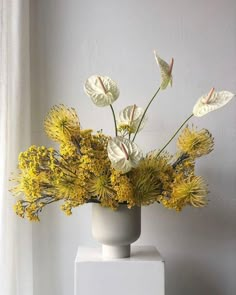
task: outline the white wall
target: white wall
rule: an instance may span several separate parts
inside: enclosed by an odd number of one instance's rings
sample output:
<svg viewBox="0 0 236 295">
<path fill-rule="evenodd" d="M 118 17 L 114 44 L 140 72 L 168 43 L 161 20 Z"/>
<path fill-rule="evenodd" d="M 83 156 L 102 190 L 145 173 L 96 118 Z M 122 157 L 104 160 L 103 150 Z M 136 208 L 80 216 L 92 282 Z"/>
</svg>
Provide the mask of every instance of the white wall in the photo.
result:
<svg viewBox="0 0 236 295">
<path fill-rule="evenodd" d="M 154 47 L 164 59 L 175 58 L 173 88 L 162 93 L 149 112 L 149 123 L 138 139 L 138 143 L 145 151 L 162 146 L 177 127 L 190 113 L 197 98 L 214 86 L 218 89 L 225 89 L 236 92 L 236 0 L 203 0 L 193 1 L 148 0 L 144 1 L 124 0 L 117 1 L 105 0 L 96 1 L 88 0 L 41 0 L 32 2 L 32 86 L 34 103 L 32 109 L 34 140 L 36 144 L 50 144 L 42 132 L 43 119 L 51 106 L 60 103 L 75 107 L 78 111 L 82 125 L 86 128 L 103 129 L 108 133 L 113 133 L 113 122 L 109 109 L 95 107 L 83 92 L 83 82 L 90 75 L 96 73 L 108 75 L 118 82 L 121 92 L 120 99 L 113 105 L 117 112 L 125 106 L 134 103 L 144 106 L 159 84 L 159 73 L 152 54 Z M 180 215 L 156 205 L 143 209 L 142 234 L 138 244 L 155 244 L 166 260 L 166 295 L 234 295 L 236 291 L 236 157 L 236 100 L 227 107 L 200 119 L 192 120 L 200 127 L 206 127 L 214 134 L 216 146 L 215 151 L 210 155 L 200 160 L 197 167 L 199 174 L 204 176 L 210 185 L 210 204 L 204 209 L 187 208 Z M 57 204 L 47 208 L 41 216 L 41 223 L 34 225 L 34 251 L 35 295 L 73 295 L 73 263 L 78 245 L 97 245 L 92 239 L 90 231 L 90 209 L 89 205 L 74 210 L 73 217 L 65 217 Z M 169 150 L 174 150 L 174 143 Z"/>
</svg>

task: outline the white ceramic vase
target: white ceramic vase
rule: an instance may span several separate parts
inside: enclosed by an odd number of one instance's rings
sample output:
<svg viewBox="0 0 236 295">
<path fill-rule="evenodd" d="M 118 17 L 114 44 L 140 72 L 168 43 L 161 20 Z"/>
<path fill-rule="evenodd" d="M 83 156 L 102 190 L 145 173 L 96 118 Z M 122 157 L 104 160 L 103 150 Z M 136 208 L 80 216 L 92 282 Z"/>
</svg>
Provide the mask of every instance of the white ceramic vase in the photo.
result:
<svg viewBox="0 0 236 295">
<path fill-rule="evenodd" d="M 141 207 L 135 207 L 128 209 L 126 205 L 120 205 L 116 211 L 100 206 L 100 204 L 92 204 L 92 234 L 94 238 L 102 244 L 102 252 L 104 258 L 123 258 L 130 257 L 130 244 L 137 240 L 139 238 L 141 231 Z"/>
</svg>

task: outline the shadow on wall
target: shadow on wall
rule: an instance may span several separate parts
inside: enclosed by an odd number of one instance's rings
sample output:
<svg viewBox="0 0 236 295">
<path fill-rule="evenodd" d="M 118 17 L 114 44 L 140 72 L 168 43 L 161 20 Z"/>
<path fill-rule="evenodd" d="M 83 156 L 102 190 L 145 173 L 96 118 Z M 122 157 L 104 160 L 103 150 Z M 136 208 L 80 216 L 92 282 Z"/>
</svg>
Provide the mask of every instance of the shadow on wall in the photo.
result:
<svg viewBox="0 0 236 295">
<path fill-rule="evenodd" d="M 199 261 L 195 260 L 189 260 L 183 259 L 185 260 L 172 260 L 172 266 L 169 270 L 168 262 L 166 268 L 166 283 L 167 281 L 166 294 L 168 295 L 172 294 L 175 295 L 179 294 L 186 295 L 225 295 L 224 287 L 220 286 L 220 281 L 216 281 L 213 277 L 209 277 L 209 273 L 215 272 L 213 271 L 215 270 L 208 267 L 204 267 Z M 171 288 L 167 286 L 171 281 Z"/>
</svg>

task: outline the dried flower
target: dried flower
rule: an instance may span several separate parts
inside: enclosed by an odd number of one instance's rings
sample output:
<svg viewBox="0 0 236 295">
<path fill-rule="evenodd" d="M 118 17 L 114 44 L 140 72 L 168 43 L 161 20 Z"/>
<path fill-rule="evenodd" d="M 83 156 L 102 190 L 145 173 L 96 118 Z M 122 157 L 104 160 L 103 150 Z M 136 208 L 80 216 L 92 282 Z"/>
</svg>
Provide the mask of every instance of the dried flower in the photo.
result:
<svg viewBox="0 0 236 295">
<path fill-rule="evenodd" d="M 208 193 L 207 185 L 205 183 L 202 177 L 198 176 L 190 176 L 185 179 L 181 179 L 177 181 L 173 184 L 173 189 L 170 197 L 164 198 L 162 201 L 163 205 L 168 208 L 172 208 L 178 211 L 182 210 L 183 206 L 190 205 L 194 207 L 204 207 L 207 203 L 206 196 Z"/>
<path fill-rule="evenodd" d="M 80 123 L 76 112 L 74 108 L 67 108 L 66 106 L 62 105 L 57 105 L 53 107 L 52 107 L 47 116 L 45 120 L 44 125 L 45 131 L 49 137 L 51 139 L 58 142 L 65 142 L 70 141 L 78 136 L 80 132 Z"/>
<path fill-rule="evenodd" d="M 192 158 L 200 157 L 209 153 L 213 150 L 214 142 L 214 140 L 210 132 L 206 129 L 202 129 L 199 131 L 194 128 L 190 129 L 187 125 L 180 135 L 178 139 L 177 144 L 178 148 L 184 153 L 186 153 L 192 157 L 194 157 Z"/>
</svg>

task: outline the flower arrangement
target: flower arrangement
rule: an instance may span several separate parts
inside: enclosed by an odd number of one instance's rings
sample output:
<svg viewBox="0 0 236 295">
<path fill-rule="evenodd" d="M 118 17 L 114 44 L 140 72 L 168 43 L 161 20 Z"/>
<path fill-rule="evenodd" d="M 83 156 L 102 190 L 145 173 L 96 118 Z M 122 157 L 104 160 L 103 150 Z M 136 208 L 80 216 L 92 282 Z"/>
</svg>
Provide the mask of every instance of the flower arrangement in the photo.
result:
<svg viewBox="0 0 236 295">
<path fill-rule="evenodd" d="M 155 57 L 161 73 L 160 85 L 145 109 L 134 105 L 128 106 L 116 116 L 112 104 L 119 98 L 119 90 L 116 83 L 107 76 L 93 75 L 87 80 L 84 87 L 85 92 L 92 100 L 94 104 L 100 107 L 110 106 L 113 115 L 115 128 L 115 137 L 107 136 L 100 131 L 94 132 L 90 129 L 82 129 L 75 109 L 61 105 L 56 105 L 49 111 L 44 124 L 45 130 L 50 139 L 60 144 L 58 149 L 33 146 L 19 155 L 18 172 L 13 178 L 16 184 L 11 191 L 16 195 L 25 195 L 15 203 L 15 213 L 21 217 L 34 221 L 38 221 L 41 210 L 48 204 L 59 201 L 63 201 L 61 208 L 69 216 L 72 212 L 72 208 L 91 202 L 99 203 L 103 206 L 115 209 L 124 204 L 129 207 L 148 205 L 157 202 L 168 208 L 180 211 L 184 206 L 202 207 L 206 205 L 208 189 L 202 177 L 195 175 L 195 162 L 197 158 L 210 153 L 213 149 L 214 141 L 210 132 L 205 129 L 199 130 L 193 126 L 185 125 L 193 116 L 200 117 L 227 104 L 235 96 L 231 92 L 225 91 L 216 92 L 213 87 L 209 93 L 200 97 L 195 105 L 191 114 L 162 148 L 149 152 L 145 156 L 135 142 L 136 135 L 144 128 L 147 110 L 159 92 L 165 90 L 172 82 L 173 58 L 169 64 L 163 60 L 155 53 Z M 171 155 L 165 150 L 168 145 L 184 126 L 177 140 L 177 151 L 175 155 Z"/>
</svg>

